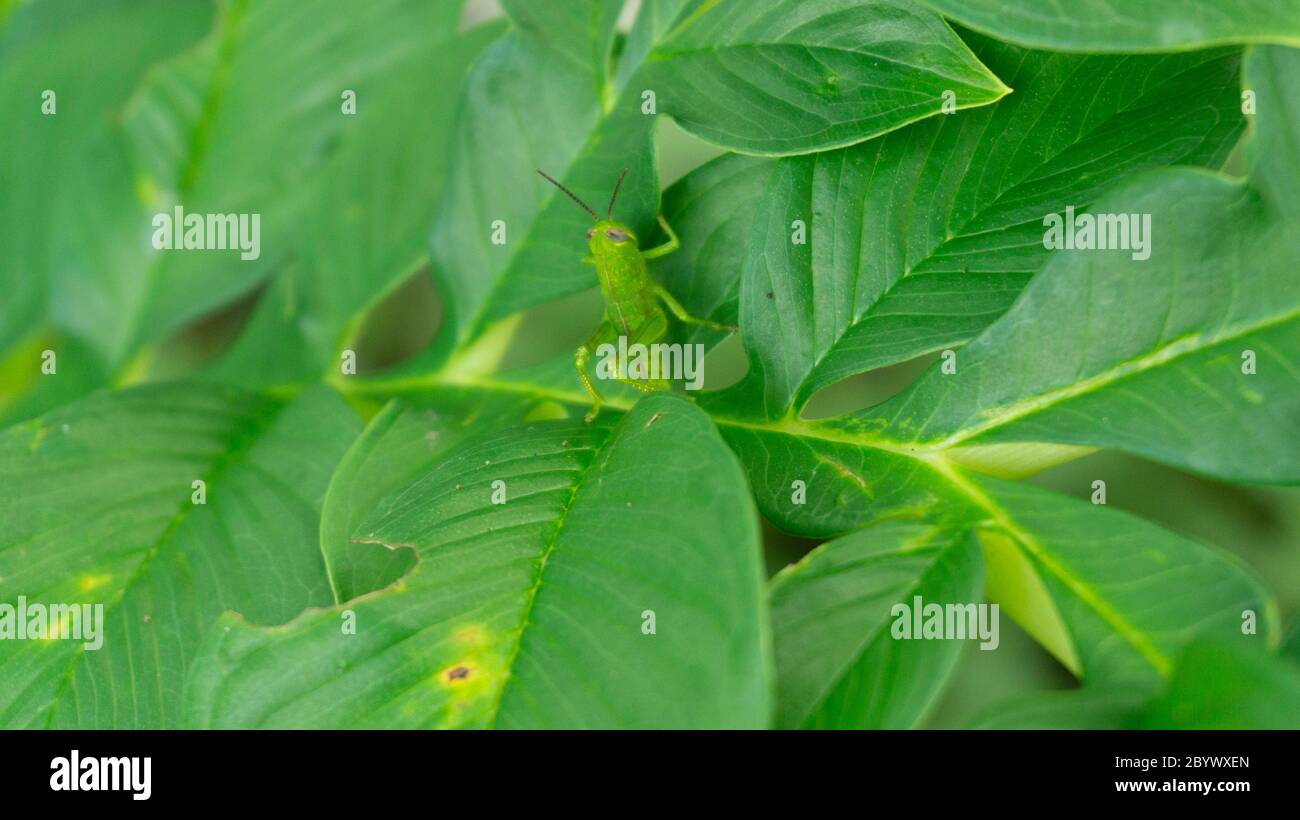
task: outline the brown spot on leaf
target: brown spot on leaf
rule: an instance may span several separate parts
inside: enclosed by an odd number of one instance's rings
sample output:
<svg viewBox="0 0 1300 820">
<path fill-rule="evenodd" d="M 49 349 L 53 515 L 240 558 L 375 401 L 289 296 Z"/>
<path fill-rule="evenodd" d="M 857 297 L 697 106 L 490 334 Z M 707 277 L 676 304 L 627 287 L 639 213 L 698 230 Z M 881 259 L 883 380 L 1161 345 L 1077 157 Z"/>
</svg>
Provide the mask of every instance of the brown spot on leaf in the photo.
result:
<svg viewBox="0 0 1300 820">
<path fill-rule="evenodd" d="M 446 673 L 447 679 L 450 681 L 467 679 L 470 674 L 470 670 L 463 665 L 454 667 Z"/>
</svg>

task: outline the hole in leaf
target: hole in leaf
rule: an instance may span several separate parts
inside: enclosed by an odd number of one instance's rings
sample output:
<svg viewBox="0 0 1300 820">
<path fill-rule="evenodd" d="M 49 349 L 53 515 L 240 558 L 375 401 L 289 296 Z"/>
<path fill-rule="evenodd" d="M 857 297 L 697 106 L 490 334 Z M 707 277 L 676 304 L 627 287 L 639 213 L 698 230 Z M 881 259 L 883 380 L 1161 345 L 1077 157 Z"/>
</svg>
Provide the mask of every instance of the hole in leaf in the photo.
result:
<svg viewBox="0 0 1300 820">
<path fill-rule="evenodd" d="M 358 375 L 383 370 L 403 361 L 426 349 L 436 337 L 443 324 L 442 300 L 428 267 L 422 269 L 396 288 L 367 315 L 355 338 L 354 348 L 357 352 Z"/>
<path fill-rule="evenodd" d="M 874 406 L 891 398 L 909 386 L 940 357 L 940 353 L 936 352 L 923 355 L 907 361 L 852 376 L 818 391 L 808 400 L 800 416 L 808 420 L 833 417 Z"/>
</svg>

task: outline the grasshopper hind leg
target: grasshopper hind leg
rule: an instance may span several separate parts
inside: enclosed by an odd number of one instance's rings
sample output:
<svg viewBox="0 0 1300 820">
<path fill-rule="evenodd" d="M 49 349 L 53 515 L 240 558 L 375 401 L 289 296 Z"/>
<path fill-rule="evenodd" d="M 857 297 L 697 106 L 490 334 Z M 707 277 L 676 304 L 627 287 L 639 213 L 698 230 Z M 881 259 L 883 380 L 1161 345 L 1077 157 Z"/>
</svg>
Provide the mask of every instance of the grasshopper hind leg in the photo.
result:
<svg viewBox="0 0 1300 820">
<path fill-rule="evenodd" d="M 575 351 L 575 364 L 580 380 L 593 402 L 592 408 L 586 415 L 586 421 L 591 422 L 596 418 L 604 402 L 602 397 L 596 389 L 587 368 L 592 358 L 602 345 L 618 346 L 619 332 L 614 324 L 606 319 L 587 341 Z M 664 337 L 666 321 L 662 314 L 656 310 L 656 315 L 646 322 L 632 334 L 628 344 L 640 342 L 647 345 Z M 649 393 L 672 390 L 672 383 L 666 378 L 648 378 L 640 379 L 619 375 L 614 377 L 618 381 L 631 386 L 643 393 Z M 622 374 L 625 363 L 616 360 L 611 363 L 615 373 Z"/>
</svg>

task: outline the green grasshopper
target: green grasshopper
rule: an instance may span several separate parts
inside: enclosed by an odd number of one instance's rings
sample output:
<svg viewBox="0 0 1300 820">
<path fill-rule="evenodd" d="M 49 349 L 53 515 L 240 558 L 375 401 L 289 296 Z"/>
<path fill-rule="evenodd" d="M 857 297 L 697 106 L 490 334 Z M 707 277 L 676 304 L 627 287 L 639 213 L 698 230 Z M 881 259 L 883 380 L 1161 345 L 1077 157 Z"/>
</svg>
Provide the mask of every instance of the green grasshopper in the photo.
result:
<svg viewBox="0 0 1300 820">
<path fill-rule="evenodd" d="M 585 233 L 592 255 L 582 260 L 596 267 L 605 306 L 604 318 L 590 338 L 575 351 L 575 365 L 583 385 L 593 400 L 593 408 L 585 415 L 588 423 L 595 419 L 603 402 L 587 372 L 588 360 L 602 344 L 617 345 L 619 335 L 626 336 L 628 346 L 638 343 L 648 346 L 668 336 L 668 319 L 656 300 L 661 300 L 679 321 L 719 330 L 737 331 L 734 327 L 695 317 L 649 274 L 646 261 L 675 252 L 680 246 L 679 239 L 662 215 L 657 219 L 669 238 L 668 243 L 642 252 L 639 248 L 637 238 L 628 226 L 614 220 L 612 215 L 619 191 L 628 171 L 624 169 L 614 188 L 605 220 L 601 219 L 595 211 L 558 181 L 538 169 L 540 175 L 559 189 L 591 215 L 596 224 Z M 647 393 L 671 389 L 667 379 L 636 379 L 618 375 L 617 379 Z M 614 371 L 621 375 L 624 370 L 620 367 Z"/>
</svg>

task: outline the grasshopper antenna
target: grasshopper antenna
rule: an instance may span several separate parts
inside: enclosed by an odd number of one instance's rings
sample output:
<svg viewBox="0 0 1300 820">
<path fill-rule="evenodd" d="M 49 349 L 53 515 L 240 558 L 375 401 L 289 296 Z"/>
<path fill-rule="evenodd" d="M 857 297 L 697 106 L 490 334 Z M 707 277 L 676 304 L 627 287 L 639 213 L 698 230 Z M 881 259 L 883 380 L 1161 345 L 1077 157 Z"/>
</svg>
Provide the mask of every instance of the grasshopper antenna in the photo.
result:
<svg viewBox="0 0 1300 820">
<path fill-rule="evenodd" d="M 599 222 L 599 218 L 595 211 L 559 182 L 539 169 L 536 171 L 544 178 L 551 183 L 568 196 L 581 207 L 592 216 L 594 221 Z"/>
<path fill-rule="evenodd" d="M 624 168 L 614 188 L 607 213 L 607 219 L 612 220 L 612 213 L 622 184 L 628 173 L 628 169 Z"/>
</svg>

